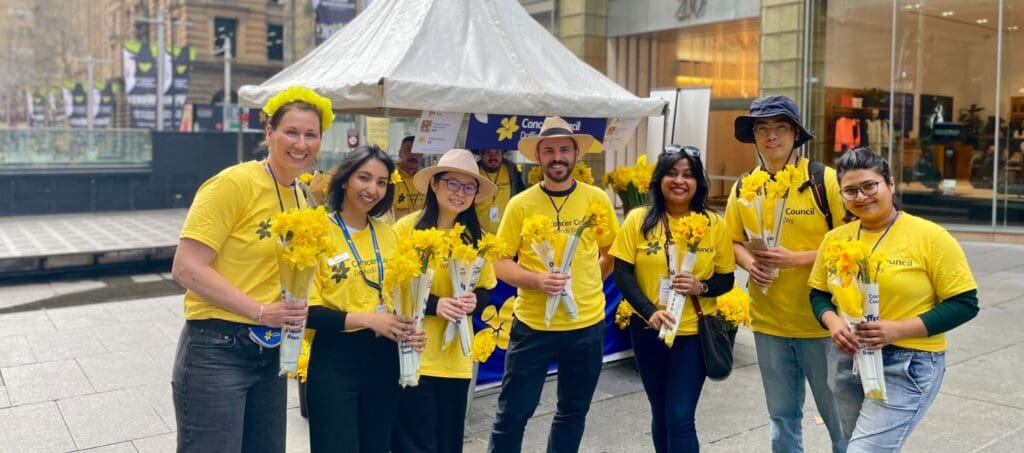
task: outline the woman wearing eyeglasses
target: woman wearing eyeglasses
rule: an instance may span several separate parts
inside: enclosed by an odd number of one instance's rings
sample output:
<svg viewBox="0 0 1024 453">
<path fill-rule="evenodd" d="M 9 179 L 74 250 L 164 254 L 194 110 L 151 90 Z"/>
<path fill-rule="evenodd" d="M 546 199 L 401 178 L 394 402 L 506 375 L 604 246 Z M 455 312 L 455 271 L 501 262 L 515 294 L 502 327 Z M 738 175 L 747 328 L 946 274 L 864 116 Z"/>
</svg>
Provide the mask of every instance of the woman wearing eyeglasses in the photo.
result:
<svg viewBox="0 0 1024 453">
<path fill-rule="evenodd" d="M 849 441 L 847 453 L 899 451 L 911 431 L 919 422 L 937 394 L 945 371 L 946 332 L 970 320 L 978 311 L 977 288 L 961 246 L 946 230 L 932 222 L 901 211 L 893 190 L 894 184 L 887 161 L 868 148 L 863 147 L 847 151 L 836 163 L 842 198 L 849 213 L 858 219 L 835 229 L 826 235 L 811 273 L 811 303 L 815 317 L 830 331 L 832 343 L 828 349 L 829 382 L 840 411 L 844 433 Z M 823 261 L 829 239 L 849 239 L 861 240 L 873 254 L 883 254 L 884 260 L 878 273 L 880 320 L 858 324 L 852 332 L 833 304 L 829 282 L 833 277 Z M 853 354 L 861 348 L 882 351 L 886 392 L 886 401 L 866 400 L 860 379 L 853 371 Z"/>
<path fill-rule="evenodd" d="M 307 397 L 311 452 L 387 452 L 390 448 L 390 440 L 399 398 L 399 365 L 396 341 L 404 338 L 414 349 L 422 350 L 426 340 L 422 331 L 414 331 L 411 320 L 394 315 L 385 298 L 382 286 L 384 261 L 394 254 L 397 236 L 390 226 L 373 219 L 390 210 L 394 192 L 391 175 L 395 167 L 390 158 L 377 146 L 362 146 L 347 154 L 337 168 L 329 184 L 327 204 L 333 211 L 329 216 L 335 227 L 330 232 L 331 238 L 338 246 L 338 254 L 322 262 L 311 292 L 308 327 L 316 330 L 308 363 Z"/>
<path fill-rule="evenodd" d="M 658 338 L 659 328 L 675 321 L 659 299 L 660 288 L 664 285 L 687 296 L 697 296 L 703 312 L 709 316 L 716 312 L 715 298 L 731 290 L 734 282 L 734 259 L 732 241 L 723 218 L 708 208 L 706 202 L 709 186 L 698 147 L 671 145 L 658 157 L 649 190 L 651 202 L 648 207 L 632 210 L 626 218 L 610 252 L 615 258 L 614 276 L 618 287 L 635 312 L 629 325 L 634 353 L 644 388 L 651 406 L 653 444 L 657 452 L 694 452 L 700 449 L 695 427 L 695 410 L 706 376 L 701 345 L 697 335 L 697 317 L 688 297 L 678 328 L 678 335 L 670 349 Z M 691 213 L 697 213 L 709 217 L 710 227 L 698 245 L 697 258 L 693 273 L 684 272 L 669 280 L 668 265 L 666 224 L 672 219 L 678 219 Z"/>
<path fill-rule="evenodd" d="M 428 340 L 421 357 L 419 386 L 404 388 L 401 393 L 398 419 L 393 438 L 392 451 L 407 453 L 423 452 L 444 453 L 462 451 L 465 415 L 473 362 L 464 354 L 457 338 L 445 348 L 443 338 L 447 323 L 462 320 L 472 326 L 472 315 L 488 304 L 491 290 L 497 283 L 492 264 L 487 263 L 482 270 L 475 291 L 456 295 L 452 286 L 447 258 L 437 261 L 423 325 Z M 489 199 L 497 190 L 495 184 L 481 176 L 474 156 L 468 150 L 454 149 L 445 153 L 435 166 L 417 172 L 413 181 L 417 191 L 426 194 L 423 210 L 404 216 L 393 226 L 398 235 L 404 237 L 412 234 L 413 230 L 439 229 L 450 230 L 457 224 L 464 226 L 463 241 L 475 246 L 483 234 L 474 206 L 476 201 Z"/>
</svg>

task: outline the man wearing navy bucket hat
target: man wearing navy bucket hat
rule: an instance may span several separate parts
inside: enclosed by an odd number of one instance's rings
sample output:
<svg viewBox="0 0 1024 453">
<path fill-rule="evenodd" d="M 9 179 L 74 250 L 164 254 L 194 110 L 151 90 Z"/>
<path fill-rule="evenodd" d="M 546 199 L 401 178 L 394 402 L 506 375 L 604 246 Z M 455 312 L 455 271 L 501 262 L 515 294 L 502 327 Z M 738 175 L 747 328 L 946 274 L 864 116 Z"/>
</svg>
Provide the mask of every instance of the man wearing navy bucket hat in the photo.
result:
<svg viewBox="0 0 1024 453">
<path fill-rule="evenodd" d="M 752 209 L 740 201 L 741 180 L 732 187 L 726 209 L 726 222 L 733 238 L 736 263 L 749 272 L 748 291 L 752 299 L 751 311 L 757 356 L 770 419 L 772 452 L 803 452 L 801 426 L 806 380 L 809 384 L 818 410 L 830 435 L 834 452 L 845 452 L 846 444 L 835 399 L 828 386 L 826 354 L 830 336 L 814 317 L 810 308 L 808 279 L 822 237 L 844 218 L 844 210 L 835 171 L 819 162 L 812 162 L 800 155 L 798 148 L 815 137 L 802 123 L 799 110 L 794 101 L 784 96 L 768 96 L 753 100 L 748 114 L 737 117 L 734 123 L 734 135 L 739 142 L 754 144 L 759 166 L 752 171 L 763 170 L 774 177 L 779 170 L 795 171 L 797 184 L 791 185 L 783 202 L 782 219 L 777 221 L 778 245 L 763 247 L 749 247 L 748 231 L 760 231 L 753 220 Z"/>
</svg>

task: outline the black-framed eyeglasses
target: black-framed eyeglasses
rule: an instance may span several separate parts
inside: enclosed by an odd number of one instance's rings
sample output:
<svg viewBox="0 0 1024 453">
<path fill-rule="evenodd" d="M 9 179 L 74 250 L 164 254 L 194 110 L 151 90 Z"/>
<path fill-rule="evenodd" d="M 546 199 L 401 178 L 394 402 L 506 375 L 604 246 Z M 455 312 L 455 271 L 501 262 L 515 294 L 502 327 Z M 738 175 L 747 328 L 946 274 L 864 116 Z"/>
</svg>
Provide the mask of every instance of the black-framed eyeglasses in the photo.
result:
<svg viewBox="0 0 1024 453">
<path fill-rule="evenodd" d="M 440 181 L 444 181 L 448 189 L 453 192 L 457 192 L 461 190 L 467 195 L 472 196 L 476 194 L 478 189 L 477 184 L 473 183 L 463 183 L 459 181 L 453 179 L 445 178 L 439 178 Z"/>
<path fill-rule="evenodd" d="M 878 192 L 879 186 L 883 181 L 874 180 L 872 181 L 868 181 L 863 183 L 858 186 L 844 187 L 841 190 L 841 195 L 845 200 L 850 201 L 855 200 L 860 192 L 867 197 L 875 195 Z"/>
<path fill-rule="evenodd" d="M 666 146 L 663 152 L 664 154 L 669 155 L 676 154 L 681 152 L 685 154 L 689 157 L 699 159 L 701 154 L 700 149 L 694 146 L 684 145 L 671 144 Z"/>
<path fill-rule="evenodd" d="M 793 126 L 785 121 L 774 125 L 761 124 L 754 126 L 753 131 L 755 136 L 764 137 L 769 137 L 773 132 L 775 136 L 780 137 L 790 133 L 793 131 Z"/>
</svg>

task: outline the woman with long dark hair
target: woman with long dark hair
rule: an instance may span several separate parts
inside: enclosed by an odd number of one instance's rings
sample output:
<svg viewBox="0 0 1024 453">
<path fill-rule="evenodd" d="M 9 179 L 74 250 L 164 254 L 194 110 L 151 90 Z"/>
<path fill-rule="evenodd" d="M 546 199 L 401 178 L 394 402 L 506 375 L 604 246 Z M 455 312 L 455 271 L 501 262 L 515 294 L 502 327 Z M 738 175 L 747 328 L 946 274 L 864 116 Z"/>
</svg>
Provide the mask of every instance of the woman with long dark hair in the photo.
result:
<svg viewBox="0 0 1024 453">
<path fill-rule="evenodd" d="M 316 330 L 309 357 L 307 385 L 307 398 L 311 451 L 316 452 L 388 452 L 399 396 L 399 361 L 396 341 L 405 339 L 414 349 L 421 350 L 426 340 L 422 331 L 414 331 L 412 320 L 394 314 L 385 295 L 383 269 L 385 260 L 394 254 L 398 236 L 390 226 L 373 218 L 389 211 L 395 190 L 390 178 L 395 168 L 391 159 L 377 146 L 362 146 L 347 154 L 337 168 L 329 184 L 327 199 L 331 220 L 336 226 L 330 233 L 340 253 L 322 262 L 311 292 L 308 327 Z"/>
<path fill-rule="evenodd" d="M 945 371 L 946 332 L 972 319 L 978 312 L 977 286 L 964 253 L 957 240 L 939 225 L 902 211 L 894 190 L 894 182 L 888 162 L 867 147 L 846 151 L 835 164 L 845 208 L 856 220 L 836 228 L 825 235 L 809 280 L 811 305 L 816 318 L 830 332 L 832 341 L 827 350 L 829 386 L 835 396 L 848 446 L 847 453 L 899 451 L 911 432 L 920 421 L 938 393 Z M 829 243 L 834 239 L 863 241 L 871 251 L 868 257 L 877 253 L 884 258 L 880 269 L 874 270 L 879 292 L 879 315 L 877 320 L 857 324 L 853 331 L 835 309 L 830 282 L 836 276 L 824 265 Z M 866 399 L 860 378 L 853 372 L 854 354 L 862 348 L 881 352 L 884 370 L 885 400 Z"/>
<path fill-rule="evenodd" d="M 398 420 L 392 446 L 394 452 L 456 453 L 462 451 L 464 424 L 472 367 L 471 359 L 464 354 L 458 338 L 444 346 L 443 335 L 447 324 L 462 320 L 472 326 L 472 316 L 489 303 L 490 291 L 497 284 L 493 268 L 489 262 L 482 270 L 474 292 L 456 294 L 452 287 L 447 259 L 437 260 L 423 325 L 428 340 L 421 357 L 419 384 L 402 390 Z M 477 200 L 485 200 L 494 195 L 498 187 L 480 175 L 474 156 L 468 150 L 454 149 L 444 154 L 435 166 L 419 171 L 414 178 L 416 189 L 426 195 L 423 211 L 411 213 L 397 222 L 393 227 L 400 236 L 410 235 L 415 230 L 437 229 L 450 230 L 458 224 L 465 228 L 462 237 L 463 242 L 476 246 L 483 235 L 474 205 Z"/>
<path fill-rule="evenodd" d="M 615 258 L 615 282 L 634 311 L 629 325 L 634 354 L 643 385 L 651 406 L 653 444 L 657 452 L 694 452 L 700 449 L 695 427 L 696 406 L 706 376 L 701 345 L 697 335 L 697 317 L 689 296 L 678 324 L 677 336 L 671 348 L 658 338 L 660 327 L 676 322 L 660 300 L 662 288 L 697 298 L 705 315 L 716 313 L 715 297 L 732 290 L 735 265 L 731 240 L 722 217 L 708 208 L 706 203 L 709 186 L 698 147 L 670 145 L 658 157 L 649 189 L 650 206 L 630 211 L 610 252 Z M 697 247 L 697 259 L 692 273 L 682 272 L 669 280 L 667 245 L 672 236 L 666 230 L 670 220 L 687 216 L 693 212 L 708 217 L 710 225 Z"/>
</svg>

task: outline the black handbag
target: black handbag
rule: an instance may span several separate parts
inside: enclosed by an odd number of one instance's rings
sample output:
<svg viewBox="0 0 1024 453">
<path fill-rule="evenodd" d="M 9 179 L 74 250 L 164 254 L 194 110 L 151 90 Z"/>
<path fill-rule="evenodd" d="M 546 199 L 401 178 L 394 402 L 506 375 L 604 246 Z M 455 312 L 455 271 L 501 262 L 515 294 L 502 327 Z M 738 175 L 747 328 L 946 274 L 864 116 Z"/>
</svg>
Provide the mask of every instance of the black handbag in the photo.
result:
<svg viewBox="0 0 1024 453">
<path fill-rule="evenodd" d="M 736 331 L 726 329 L 723 319 L 719 315 L 704 316 L 698 298 L 694 296 L 688 296 L 694 306 L 698 321 L 698 335 L 702 348 L 707 377 L 715 381 L 724 380 L 730 375 L 733 367 L 733 347 L 735 339 Z"/>
</svg>

